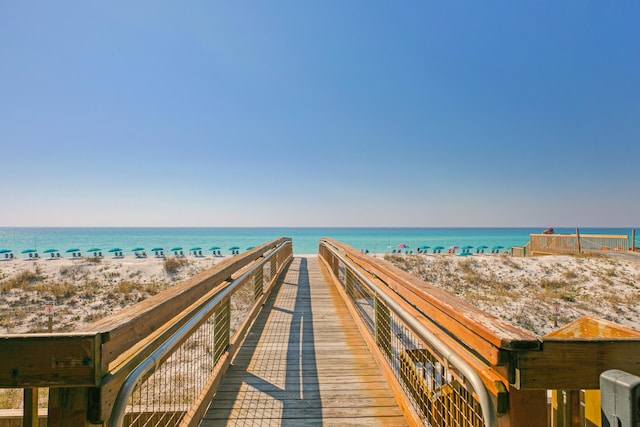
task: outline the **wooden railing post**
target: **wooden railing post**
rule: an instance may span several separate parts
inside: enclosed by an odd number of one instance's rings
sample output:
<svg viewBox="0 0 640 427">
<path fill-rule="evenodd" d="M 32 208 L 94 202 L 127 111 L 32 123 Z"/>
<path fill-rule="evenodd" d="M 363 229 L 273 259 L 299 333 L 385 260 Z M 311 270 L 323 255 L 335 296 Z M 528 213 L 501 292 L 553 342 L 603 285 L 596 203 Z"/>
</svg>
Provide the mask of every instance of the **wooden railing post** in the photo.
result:
<svg viewBox="0 0 640 427">
<path fill-rule="evenodd" d="M 38 427 L 38 388 L 24 388 L 23 413 L 23 427 Z"/>
</svg>

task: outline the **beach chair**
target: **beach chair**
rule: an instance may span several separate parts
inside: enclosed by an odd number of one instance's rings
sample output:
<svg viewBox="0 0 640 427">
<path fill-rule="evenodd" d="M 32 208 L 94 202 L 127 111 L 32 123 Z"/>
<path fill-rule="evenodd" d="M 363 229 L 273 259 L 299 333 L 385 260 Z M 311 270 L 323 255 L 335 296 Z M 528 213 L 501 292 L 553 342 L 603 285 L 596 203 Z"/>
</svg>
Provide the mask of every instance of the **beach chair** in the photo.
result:
<svg viewBox="0 0 640 427">
<path fill-rule="evenodd" d="M 14 256 L 11 252 L 9 255 L 10 260 L 11 259 L 15 258 L 14 257 Z"/>
<path fill-rule="evenodd" d="M 35 259 L 39 258 L 39 254 L 38 253 L 34 253 L 34 258 L 37 258 Z"/>
</svg>

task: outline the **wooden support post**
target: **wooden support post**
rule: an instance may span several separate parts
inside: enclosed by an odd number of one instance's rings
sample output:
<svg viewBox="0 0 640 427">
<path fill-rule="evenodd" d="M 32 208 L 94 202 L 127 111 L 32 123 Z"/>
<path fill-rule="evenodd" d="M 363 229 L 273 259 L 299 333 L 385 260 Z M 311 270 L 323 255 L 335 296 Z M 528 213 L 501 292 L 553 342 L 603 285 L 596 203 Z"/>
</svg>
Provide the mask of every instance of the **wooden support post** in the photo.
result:
<svg viewBox="0 0 640 427">
<path fill-rule="evenodd" d="M 579 230 L 580 229 L 576 228 L 577 246 L 578 253 L 581 253 L 581 248 L 580 235 Z"/>
<path fill-rule="evenodd" d="M 82 387 L 71 387 L 69 388 L 50 388 L 49 393 L 48 415 L 47 424 L 48 427 L 64 427 L 68 426 L 87 427 L 91 425 L 88 420 L 88 388 Z"/>
<path fill-rule="evenodd" d="M 507 415 L 500 416 L 498 421 L 500 427 L 548 427 L 547 406 L 547 394 L 546 390 L 519 390 L 513 387 L 509 387 L 508 396 L 509 394 L 509 410 Z"/>
<path fill-rule="evenodd" d="M 580 390 L 568 390 L 567 393 L 567 405 L 569 409 L 569 417 L 567 425 L 570 427 L 581 427 L 580 401 Z"/>
<path fill-rule="evenodd" d="M 632 251 L 636 250 L 635 249 L 635 229 L 632 229 L 631 236 L 631 242 L 630 246 Z"/>
<path fill-rule="evenodd" d="M 38 388 L 24 388 L 23 419 L 23 427 L 38 427 Z"/>
</svg>

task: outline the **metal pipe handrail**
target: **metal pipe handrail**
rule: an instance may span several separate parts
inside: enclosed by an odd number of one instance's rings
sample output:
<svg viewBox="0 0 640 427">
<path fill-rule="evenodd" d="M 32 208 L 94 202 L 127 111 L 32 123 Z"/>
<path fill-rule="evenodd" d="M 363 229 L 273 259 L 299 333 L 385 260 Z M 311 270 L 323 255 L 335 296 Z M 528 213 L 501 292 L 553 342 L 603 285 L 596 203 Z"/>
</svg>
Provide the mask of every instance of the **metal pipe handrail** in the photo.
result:
<svg viewBox="0 0 640 427">
<path fill-rule="evenodd" d="M 108 427 L 121 427 L 124 421 L 127 401 L 129 400 L 135 388 L 145 376 L 154 372 L 160 364 L 183 340 L 187 336 L 197 329 L 203 320 L 210 316 L 220 302 L 235 291 L 238 286 L 259 267 L 269 260 L 285 246 L 289 241 L 285 241 L 278 246 L 258 263 L 253 266 L 231 282 L 231 284 L 213 298 L 192 317 L 137 366 L 126 378 L 121 387 L 114 402 L 111 414 L 107 423 Z"/>
<path fill-rule="evenodd" d="M 491 427 L 498 427 L 496 410 L 490 395 L 478 373 L 463 359 L 459 356 L 449 347 L 423 325 L 414 317 L 388 295 L 376 284 L 357 269 L 353 267 L 352 263 L 325 242 L 321 241 L 321 245 L 324 245 L 331 253 L 345 264 L 350 266 L 353 273 L 376 293 L 378 297 L 404 321 L 417 336 L 435 349 L 440 355 L 446 363 L 451 363 L 464 377 L 470 384 L 478 397 L 478 401 L 482 410 L 483 420 L 486 426 Z"/>
</svg>

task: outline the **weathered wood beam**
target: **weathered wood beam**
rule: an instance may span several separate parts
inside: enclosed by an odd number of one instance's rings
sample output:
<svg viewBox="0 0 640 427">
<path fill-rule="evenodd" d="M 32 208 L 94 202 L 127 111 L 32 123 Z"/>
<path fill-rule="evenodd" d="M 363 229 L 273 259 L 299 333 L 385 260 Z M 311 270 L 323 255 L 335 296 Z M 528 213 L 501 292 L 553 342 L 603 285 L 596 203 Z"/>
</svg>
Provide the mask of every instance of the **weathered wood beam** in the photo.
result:
<svg viewBox="0 0 640 427">
<path fill-rule="evenodd" d="M 0 387 L 11 388 L 51 387 L 60 386 L 93 386 L 99 383 L 100 350 L 101 339 L 99 334 L 81 333 L 67 333 L 65 334 L 28 334 L 0 336 Z"/>
</svg>

